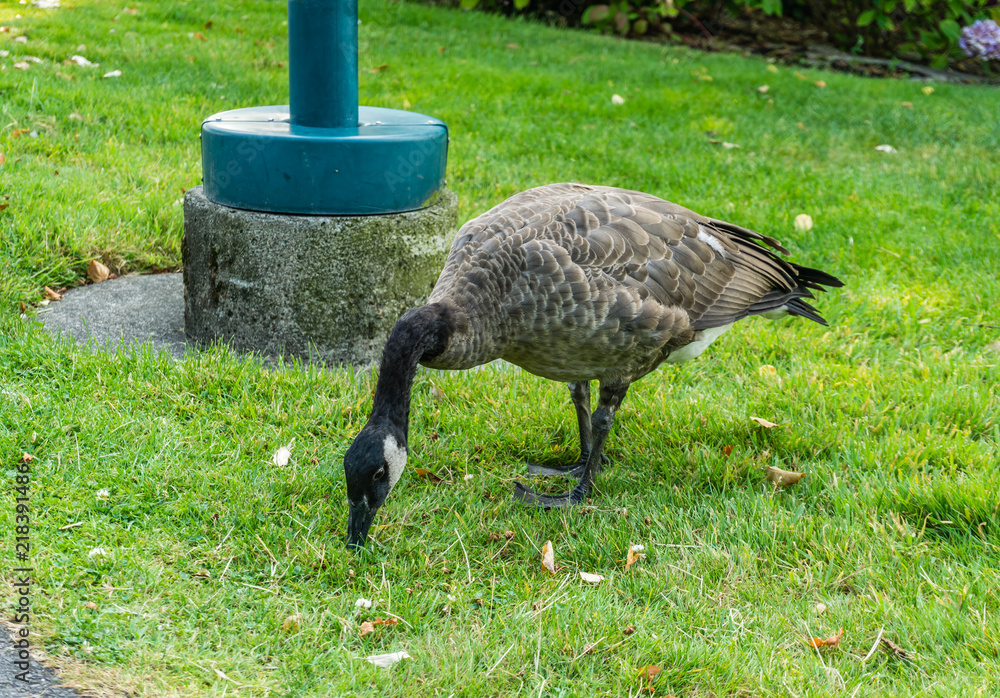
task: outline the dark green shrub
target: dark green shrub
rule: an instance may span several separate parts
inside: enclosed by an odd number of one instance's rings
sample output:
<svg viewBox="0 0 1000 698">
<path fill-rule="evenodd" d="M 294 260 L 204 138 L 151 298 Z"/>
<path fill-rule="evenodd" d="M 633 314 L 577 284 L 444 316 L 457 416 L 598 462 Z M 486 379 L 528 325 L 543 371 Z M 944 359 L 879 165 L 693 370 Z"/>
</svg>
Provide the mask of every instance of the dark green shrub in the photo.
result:
<svg viewBox="0 0 1000 698">
<path fill-rule="evenodd" d="M 526 14 L 574 26 L 583 25 L 629 37 L 671 36 L 678 21 L 701 28 L 703 23 L 715 22 L 725 13 L 735 16 L 747 11 L 758 11 L 768 15 L 787 17 L 824 31 L 832 44 L 843 50 L 872 56 L 904 58 L 928 63 L 935 67 L 946 67 L 951 59 L 965 58 L 958 44 L 962 29 L 977 20 L 990 18 L 1000 21 L 1000 0 L 617 0 L 610 2 L 599 0 L 444 0 L 449 4 L 508 14 Z"/>
</svg>

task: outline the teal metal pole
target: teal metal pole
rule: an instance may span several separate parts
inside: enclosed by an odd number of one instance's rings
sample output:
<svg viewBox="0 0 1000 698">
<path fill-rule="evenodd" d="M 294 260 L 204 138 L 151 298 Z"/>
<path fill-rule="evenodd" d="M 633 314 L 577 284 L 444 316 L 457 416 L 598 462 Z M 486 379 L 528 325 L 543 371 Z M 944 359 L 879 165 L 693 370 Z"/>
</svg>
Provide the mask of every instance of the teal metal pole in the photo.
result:
<svg viewBox="0 0 1000 698">
<path fill-rule="evenodd" d="M 358 19 L 358 0 L 288 0 L 290 121 L 295 125 L 322 128 L 356 127 L 358 123 L 357 23 Z"/>
</svg>

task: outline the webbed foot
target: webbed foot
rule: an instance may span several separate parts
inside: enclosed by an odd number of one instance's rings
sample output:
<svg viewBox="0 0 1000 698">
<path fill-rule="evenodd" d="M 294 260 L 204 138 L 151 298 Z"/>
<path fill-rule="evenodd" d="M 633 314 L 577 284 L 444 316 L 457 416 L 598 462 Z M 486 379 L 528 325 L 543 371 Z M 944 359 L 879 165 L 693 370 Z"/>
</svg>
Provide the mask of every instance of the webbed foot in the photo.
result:
<svg viewBox="0 0 1000 698">
<path fill-rule="evenodd" d="M 575 463 L 566 465 L 547 466 L 528 462 L 527 467 L 529 474 L 535 477 L 570 477 L 579 479 L 583 473 L 586 466 L 585 461 L 579 461 Z"/>
<path fill-rule="evenodd" d="M 582 503 L 586 495 L 578 486 L 568 495 L 552 495 L 542 494 L 524 486 L 519 482 L 515 481 L 514 485 L 513 500 L 546 509 L 567 507 Z"/>
</svg>

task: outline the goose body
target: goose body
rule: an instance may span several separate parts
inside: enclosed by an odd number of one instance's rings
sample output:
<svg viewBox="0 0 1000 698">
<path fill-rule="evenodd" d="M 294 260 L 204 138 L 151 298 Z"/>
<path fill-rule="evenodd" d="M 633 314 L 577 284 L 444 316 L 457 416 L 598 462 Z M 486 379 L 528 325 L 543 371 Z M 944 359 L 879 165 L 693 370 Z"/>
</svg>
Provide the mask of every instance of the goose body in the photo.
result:
<svg viewBox="0 0 1000 698">
<path fill-rule="evenodd" d="M 515 497 L 540 506 L 562 506 L 582 501 L 601 466 L 604 440 L 629 385 L 665 362 L 681 362 L 697 357 L 735 322 L 750 315 L 796 315 L 827 324 L 806 300 L 823 287 L 843 285 L 830 274 L 786 262 L 765 245 L 787 254 L 777 240 L 726 222 L 704 216 L 649 194 L 616 188 L 575 184 L 553 184 L 521 192 L 465 224 L 458 233 L 427 305 L 409 311 L 396 323 L 386 345 L 371 417 L 344 457 L 349 501 L 348 545 L 362 547 L 374 514 L 398 479 L 406 453 L 410 388 L 418 363 L 437 369 L 466 369 L 501 358 L 539 376 L 569 384 L 581 434 L 581 460 L 567 468 L 529 468 L 539 475 L 570 474 L 580 480 L 568 497 L 540 496 L 518 484 Z M 600 382 L 598 409 L 591 415 L 590 381 Z"/>
</svg>

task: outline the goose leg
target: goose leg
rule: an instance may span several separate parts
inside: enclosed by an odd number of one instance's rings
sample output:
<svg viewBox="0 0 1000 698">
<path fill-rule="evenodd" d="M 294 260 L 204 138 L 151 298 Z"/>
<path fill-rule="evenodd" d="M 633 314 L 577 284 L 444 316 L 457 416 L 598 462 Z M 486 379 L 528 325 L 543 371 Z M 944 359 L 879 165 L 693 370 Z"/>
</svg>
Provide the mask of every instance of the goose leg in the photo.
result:
<svg viewBox="0 0 1000 698">
<path fill-rule="evenodd" d="M 515 500 L 545 508 L 565 507 L 575 505 L 584 501 L 588 495 L 592 486 L 594 476 L 601 470 L 601 459 L 605 443 L 614 420 L 614 416 L 630 385 L 624 384 L 601 385 L 598 407 L 592 418 L 592 441 L 585 468 L 572 492 L 566 495 L 550 495 L 540 494 L 526 487 L 519 482 L 515 482 L 514 498 Z"/>
<path fill-rule="evenodd" d="M 573 464 L 554 466 L 546 466 L 530 463 L 526 466 L 530 474 L 539 477 L 558 477 L 562 476 L 579 478 L 585 468 L 591 450 L 592 440 L 591 395 L 589 380 L 580 382 L 569 382 L 568 386 L 577 416 L 580 436 L 580 459 Z"/>
</svg>

